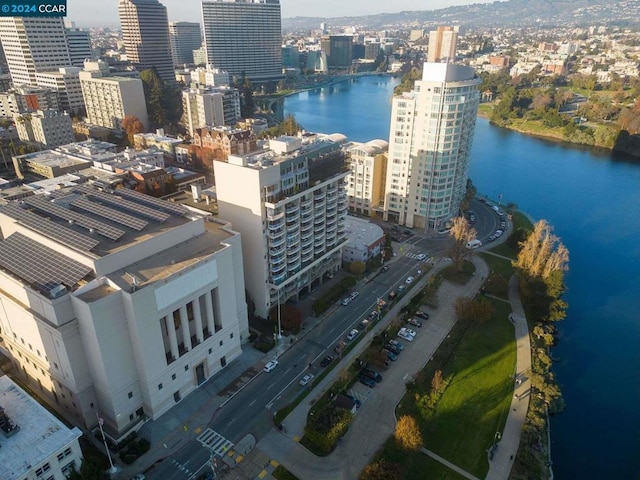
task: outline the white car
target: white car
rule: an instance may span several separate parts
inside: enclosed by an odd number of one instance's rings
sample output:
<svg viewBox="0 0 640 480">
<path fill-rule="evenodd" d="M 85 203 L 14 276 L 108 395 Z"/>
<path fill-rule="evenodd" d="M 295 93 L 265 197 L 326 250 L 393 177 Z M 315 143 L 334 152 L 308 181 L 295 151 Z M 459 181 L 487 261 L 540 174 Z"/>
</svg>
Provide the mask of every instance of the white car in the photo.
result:
<svg viewBox="0 0 640 480">
<path fill-rule="evenodd" d="M 341 303 L 342 303 L 343 307 L 344 306 L 348 305 L 352 300 L 352 297 L 350 296 L 347 297 L 343 298 Z"/>
<path fill-rule="evenodd" d="M 415 339 L 405 331 L 402 331 L 405 329 L 401 329 L 398 333 L 397 336 L 409 342 L 411 342 Z"/>
<path fill-rule="evenodd" d="M 359 292 L 355 291 L 353 292 L 352 292 L 350 296 L 352 298 L 350 299 L 355 299 L 359 294 Z"/>
<path fill-rule="evenodd" d="M 408 276 L 405 283 L 408 285 L 412 284 L 414 280 L 414 277 L 413 276 L 409 276 L 409 278 Z"/>
<path fill-rule="evenodd" d="M 417 334 L 414 330 L 404 327 L 400 329 L 400 332 L 407 333 L 405 334 L 412 336 L 410 337 L 415 337 Z"/>
<path fill-rule="evenodd" d="M 356 329 L 352 329 L 347 336 L 347 340 L 351 341 L 352 340 L 359 334 L 359 331 Z"/>
<path fill-rule="evenodd" d="M 277 360 L 273 360 L 271 361 L 270 361 L 264 366 L 263 371 L 268 373 L 275 369 L 278 364 L 278 362 Z"/>
<path fill-rule="evenodd" d="M 307 374 L 300 380 L 299 384 L 303 386 L 305 386 L 309 384 L 314 378 L 315 376 L 312 374 Z"/>
<path fill-rule="evenodd" d="M 421 261 L 425 260 L 427 257 L 428 256 L 424 253 L 421 253 L 417 255 L 416 258 Z"/>
</svg>

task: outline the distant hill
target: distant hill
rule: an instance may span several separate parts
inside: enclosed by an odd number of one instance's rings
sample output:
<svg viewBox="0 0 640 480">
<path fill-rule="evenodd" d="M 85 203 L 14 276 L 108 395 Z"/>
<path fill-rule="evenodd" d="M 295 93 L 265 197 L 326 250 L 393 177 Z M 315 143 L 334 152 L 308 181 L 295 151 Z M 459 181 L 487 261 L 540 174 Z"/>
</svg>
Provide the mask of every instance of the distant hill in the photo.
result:
<svg viewBox="0 0 640 480">
<path fill-rule="evenodd" d="M 320 22 L 327 22 L 331 27 L 348 26 L 365 26 L 369 28 L 388 29 L 411 26 L 416 29 L 424 26 L 460 24 L 470 27 L 485 27 L 565 26 L 614 25 L 636 27 L 640 25 L 640 0 L 509 0 L 483 4 L 456 6 L 438 10 L 408 11 L 397 13 L 358 16 L 354 17 L 304 17 L 286 18 L 282 20 L 284 31 L 293 31 L 319 28 Z"/>
</svg>

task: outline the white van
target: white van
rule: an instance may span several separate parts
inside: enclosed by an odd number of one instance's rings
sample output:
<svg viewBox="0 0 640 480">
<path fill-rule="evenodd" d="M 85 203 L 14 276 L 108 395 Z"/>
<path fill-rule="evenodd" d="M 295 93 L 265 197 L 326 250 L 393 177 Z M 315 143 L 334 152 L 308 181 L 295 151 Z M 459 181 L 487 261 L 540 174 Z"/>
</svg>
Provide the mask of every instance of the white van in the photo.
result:
<svg viewBox="0 0 640 480">
<path fill-rule="evenodd" d="M 476 249 L 482 246 L 482 242 L 480 240 L 476 239 L 475 239 L 468 242 L 467 241 L 466 248 L 469 249 Z"/>
</svg>

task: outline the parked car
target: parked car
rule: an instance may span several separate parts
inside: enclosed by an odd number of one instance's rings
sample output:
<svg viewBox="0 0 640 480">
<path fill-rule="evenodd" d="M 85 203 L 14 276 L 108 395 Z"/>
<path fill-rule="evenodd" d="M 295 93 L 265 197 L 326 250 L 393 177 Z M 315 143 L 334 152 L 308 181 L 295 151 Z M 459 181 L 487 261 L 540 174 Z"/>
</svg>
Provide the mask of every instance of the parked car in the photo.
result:
<svg viewBox="0 0 640 480">
<path fill-rule="evenodd" d="M 421 311 L 417 311 L 415 315 L 420 318 L 425 319 L 423 320 L 428 320 L 429 318 L 429 317 L 428 313 Z"/>
<path fill-rule="evenodd" d="M 397 292 L 393 291 L 388 294 L 388 298 L 389 300 L 393 300 L 397 296 Z"/>
<path fill-rule="evenodd" d="M 396 347 L 401 351 L 405 349 L 404 345 L 400 342 L 394 339 L 392 339 L 388 341 L 388 343 Z"/>
<path fill-rule="evenodd" d="M 396 354 L 391 351 L 387 350 L 387 355 L 389 360 L 394 361 L 396 361 L 398 357 L 397 354 Z"/>
<path fill-rule="evenodd" d="M 360 332 L 356 329 L 352 329 L 347 335 L 347 340 L 350 341 L 356 338 L 356 337 L 359 333 Z"/>
<path fill-rule="evenodd" d="M 407 321 L 407 323 L 416 327 L 420 327 L 422 326 L 422 322 L 414 318 L 409 318 Z"/>
<path fill-rule="evenodd" d="M 414 280 L 414 277 L 412 276 L 408 276 L 405 282 L 408 285 L 412 284 Z"/>
<path fill-rule="evenodd" d="M 374 310 L 370 312 L 368 316 L 369 319 L 374 320 L 378 318 L 379 316 L 379 312 L 376 310 Z"/>
<path fill-rule="evenodd" d="M 372 379 L 369 377 L 362 375 L 359 377 L 359 381 L 366 386 L 370 388 L 374 388 L 376 384 L 376 382 Z"/>
<path fill-rule="evenodd" d="M 383 377 L 376 371 L 368 368 L 363 368 L 360 373 L 361 376 L 366 376 L 372 379 L 378 383 L 382 381 Z"/>
<path fill-rule="evenodd" d="M 338 343 L 334 349 L 335 353 L 340 354 L 341 354 L 344 349 L 346 346 L 346 342 L 342 341 Z"/>
<path fill-rule="evenodd" d="M 505 221 L 501 221 L 500 225 L 501 229 L 507 228 L 506 227 L 506 223 Z"/>
<path fill-rule="evenodd" d="M 490 237 L 489 235 L 488 241 L 491 242 L 495 241 L 496 237 L 497 238 L 493 233 Z"/>
<path fill-rule="evenodd" d="M 383 266 L 380 270 L 380 273 L 384 273 L 388 271 L 390 267 L 387 265 Z"/>
<path fill-rule="evenodd" d="M 405 332 L 407 331 L 400 330 L 397 335 L 401 338 L 410 342 L 411 342 L 415 339 L 412 336 L 407 333 Z"/>
<path fill-rule="evenodd" d="M 130 478 L 132 479 L 129 480 L 145 480 L 146 478 L 146 476 L 145 475 L 140 473 L 141 474 L 137 474 Z"/>
<path fill-rule="evenodd" d="M 278 364 L 278 360 L 274 360 L 270 361 L 264 366 L 263 371 L 268 373 L 275 369 Z"/>
<path fill-rule="evenodd" d="M 415 257 L 419 260 L 422 261 L 426 259 L 427 257 L 428 256 L 424 253 L 420 253 Z"/>
<path fill-rule="evenodd" d="M 357 327 L 357 330 L 361 331 L 366 329 L 368 324 L 370 323 L 369 320 L 365 319 L 359 323 Z"/>
<path fill-rule="evenodd" d="M 400 349 L 399 349 L 395 346 L 389 343 L 386 343 L 383 348 L 386 350 L 395 354 L 398 355 L 400 354 Z"/>
<path fill-rule="evenodd" d="M 398 293 L 402 293 L 406 288 L 406 286 L 404 285 L 400 285 L 398 288 Z"/>
<path fill-rule="evenodd" d="M 359 294 L 359 292 L 357 291 L 353 291 L 355 292 L 352 292 L 350 296 L 352 298 L 350 299 L 355 299 Z"/>
<path fill-rule="evenodd" d="M 334 359 L 334 357 L 330 355 L 326 355 L 321 361 L 320 364 L 323 368 L 328 366 Z"/>
<path fill-rule="evenodd" d="M 356 397 L 352 395 L 346 395 L 347 397 L 353 401 L 356 407 L 356 409 L 360 408 L 361 404 L 361 401 Z"/>
<path fill-rule="evenodd" d="M 310 373 L 308 374 L 307 374 L 299 381 L 300 385 L 305 386 L 309 384 L 314 379 L 315 375 Z"/>
<path fill-rule="evenodd" d="M 405 327 L 400 328 L 400 332 L 406 333 L 412 337 L 414 337 L 418 334 L 413 330 Z"/>
<path fill-rule="evenodd" d="M 493 234 L 497 237 L 496 238 L 500 237 L 503 233 L 503 231 L 501 230 L 495 230 L 497 231 Z"/>
<path fill-rule="evenodd" d="M 352 300 L 353 299 L 349 296 L 344 298 L 343 298 L 341 303 L 342 303 L 343 307 L 344 306 L 348 305 Z"/>
</svg>

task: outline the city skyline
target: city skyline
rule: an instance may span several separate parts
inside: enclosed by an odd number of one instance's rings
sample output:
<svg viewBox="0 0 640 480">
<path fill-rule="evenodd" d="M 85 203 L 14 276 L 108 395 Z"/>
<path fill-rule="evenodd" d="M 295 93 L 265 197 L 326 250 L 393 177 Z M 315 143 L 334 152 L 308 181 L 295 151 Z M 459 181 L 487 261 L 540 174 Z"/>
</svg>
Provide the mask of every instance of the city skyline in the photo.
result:
<svg viewBox="0 0 640 480">
<path fill-rule="evenodd" d="M 327 0 L 321 4 L 310 0 L 281 0 L 282 18 L 291 18 L 299 16 L 329 18 L 385 13 L 395 13 L 407 10 L 435 10 L 452 6 L 465 5 L 477 3 L 490 3 L 490 0 L 436 0 L 427 6 L 415 0 L 400 0 L 391 4 L 382 0 L 356 0 L 349 2 L 342 2 L 338 0 Z M 110 0 L 96 4 L 89 4 L 80 0 L 68 0 L 68 20 L 76 22 L 78 26 L 94 27 L 103 26 L 118 28 L 118 0 Z M 160 0 L 167 8 L 169 21 L 185 21 L 198 22 L 202 21 L 200 0 L 190 0 L 186 2 L 179 0 Z"/>
</svg>

